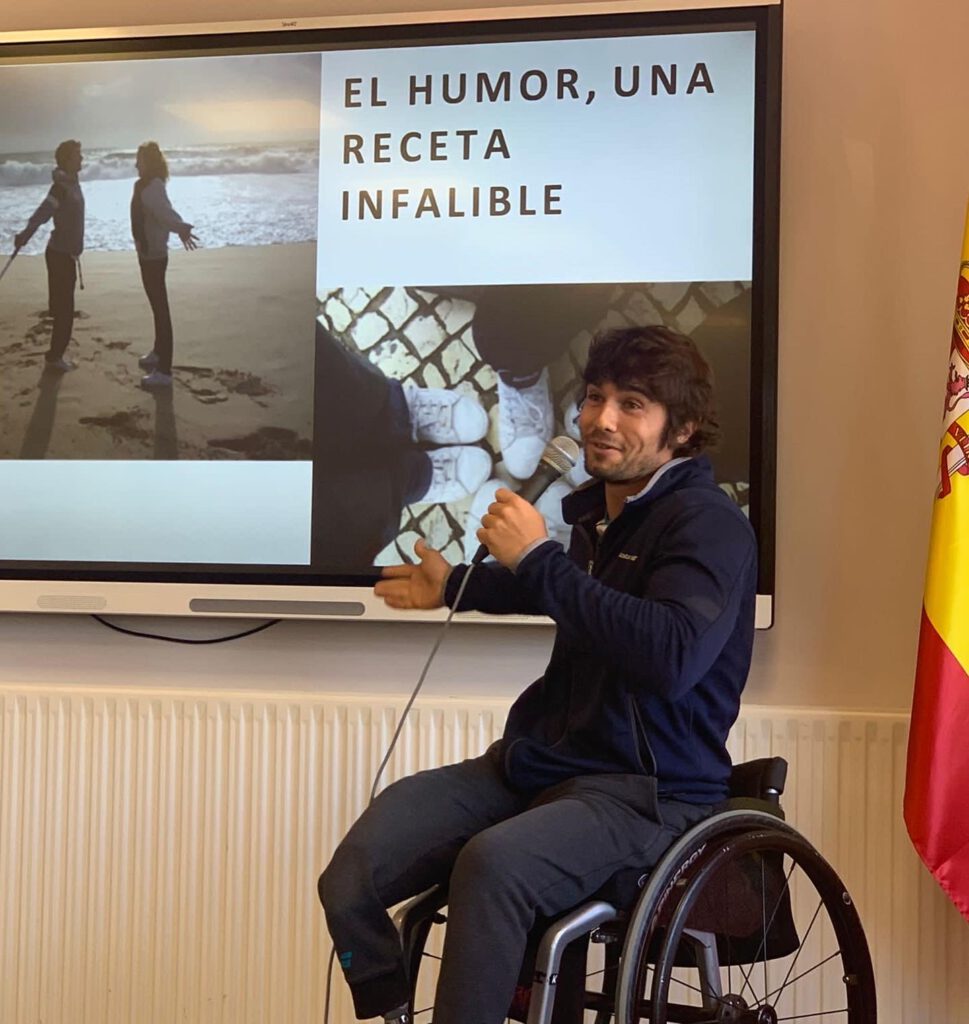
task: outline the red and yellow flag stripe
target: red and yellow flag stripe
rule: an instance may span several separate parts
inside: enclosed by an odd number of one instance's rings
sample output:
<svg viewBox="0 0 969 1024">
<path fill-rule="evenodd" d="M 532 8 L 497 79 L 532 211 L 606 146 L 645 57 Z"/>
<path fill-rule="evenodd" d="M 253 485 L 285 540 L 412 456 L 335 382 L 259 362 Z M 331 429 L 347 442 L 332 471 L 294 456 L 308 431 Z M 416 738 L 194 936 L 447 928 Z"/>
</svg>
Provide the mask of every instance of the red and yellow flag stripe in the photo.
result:
<svg viewBox="0 0 969 1024">
<path fill-rule="evenodd" d="M 952 338 L 942 437 L 939 450 L 939 479 L 934 506 L 909 743 L 904 817 L 912 840 L 921 857 L 965 917 L 969 921 L 969 211 L 967 217 Z"/>
</svg>

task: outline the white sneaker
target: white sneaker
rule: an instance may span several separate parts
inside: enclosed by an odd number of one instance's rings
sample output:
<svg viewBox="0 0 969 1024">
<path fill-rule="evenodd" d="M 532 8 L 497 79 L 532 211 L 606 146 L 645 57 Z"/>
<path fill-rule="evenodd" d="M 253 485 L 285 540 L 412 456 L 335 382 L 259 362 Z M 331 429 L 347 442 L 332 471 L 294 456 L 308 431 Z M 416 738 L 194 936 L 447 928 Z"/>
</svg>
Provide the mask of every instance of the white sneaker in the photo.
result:
<svg viewBox="0 0 969 1024">
<path fill-rule="evenodd" d="M 575 466 L 565 475 L 564 480 L 574 489 L 579 487 L 592 479 L 591 475 L 586 471 L 584 461 L 584 456 L 581 456 Z"/>
<path fill-rule="evenodd" d="M 544 518 L 549 538 L 558 542 L 567 549 L 572 528 L 562 519 L 561 500 L 573 490 L 564 480 L 559 480 L 550 485 L 546 491 L 534 505 Z M 466 518 L 463 547 L 466 561 L 470 562 L 481 544 L 476 535 L 481 525 L 481 519 L 494 500 L 496 491 L 500 488 L 510 486 L 507 482 L 494 478 L 485 483 L 474 496 Z"/>
<path fill-rule="evenodd" d="M 463 543 L 465 559 L 469 563 L 477 552 L 480 542 L 475 534 L 481 526 L 481 519 L 494 499 L 496 491 L 500 488 L 509 485 L 504 481 L 496 478 L 492 478 L 482 485 L 475 495 L 469 508 L 465 522 Z"/>
<path fill-rule="evenodd" d="M 173 379 L 171 375 L 163 373 L 157 370 L 153 370 L 150 374 L 141 378 L 140 385 L 142 388 L 150 390 L 157 389 L 171 388 L 173 384 Z"/>
<path fill-rule="evenodd" d="M 578 423 L 579 409 L 576 400 L 571 400 L 568 405 L 565 412 L 563 425 L 566 433 L 576 441 L 581 441 L 581 434 Z"/>
<path fill-rule="evenodd" d="M 578 426 L 579 407 L 573 399 L 568 405 L 564 414 L 564 421 L 563 425 L 566 433 L 575 440 L 581 442 L 581 433 Z M 574 467 L 562 478 L 574 489 L 582 485 L 592 478 L 585 468 L 584 457 L 580 447 L 580 455 Z"/>
<path fill-rule="evenodd" d="M 138 365 L 142 368 L 151 371 L 157 368 L 159 362 L 159 358 L 156 352 L 153 350 L 138 358 Z"/>
<path fill-rule="evenodd" d="M 561 504 L 563 499 L 573 491 L 566 478 L 553 482 L 535 504 L 535 508 L 543 515 L 550 540 L 558 541 L 567 551 L 571 534 L 571 526 L 564 521 Z"/>
<path fill-rule="evenodd" d="M 437 503 L 458 501 L 469 496 L 479 489 L 489 477 L 492 466 L 491 457 L 484 449 L 474 446 L 451 446 L 430 450 L 426 453 L 432 461 L 432 479 L 427 491 L 418 501 L 425 503 Z"/>
<path fill-rule="evenodd" d="M 553 434 L 553 412 L 547 370 L 543 370 L 540 377 L 535 384 L 527 388 L 519 389 L 506 384 L 498 377 L 498 431 L 502 458 L 509 473 L 519 479 L 526 479 L 535 471 L 546 444 Z"/>
<path fill-rule="evenodd" d="M 489 420 L 486 411 L 475 398 L 442 388 L 421 388 L 414 385 L 404 385 L 404 394 L 409 410 L 413 439 L 443 445 L 467 444 L 481 440 L 487 432 Z"/>
</svg>

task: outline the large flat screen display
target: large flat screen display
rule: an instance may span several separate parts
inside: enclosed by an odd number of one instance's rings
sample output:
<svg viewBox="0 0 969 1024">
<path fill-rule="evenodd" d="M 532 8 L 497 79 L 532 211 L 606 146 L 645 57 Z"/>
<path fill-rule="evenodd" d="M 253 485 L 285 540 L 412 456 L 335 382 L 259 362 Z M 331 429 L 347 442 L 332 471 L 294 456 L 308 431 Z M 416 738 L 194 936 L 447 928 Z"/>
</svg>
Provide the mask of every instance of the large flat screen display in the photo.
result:
<svg viewBox="0 0 969 1024">
<path fill-rule="evenodd" d="M 527 480 L 551 436 L 575 433 L 577 381 L 592 336 L 611 326 L 661 324 L 692 336 L 715 369 L 724 442 L 713 458 L 720 486 L 750 515 L 760 542 L 760 623 L 769 624 L 773 569 L 779 9 L 770 5 L 725 10 L 441 25 L 215 31 L 191 36 L 7 43 L 0 52 L 0 609 L 156 613 L 393 616 L 368 597 L 379 566 L 411 558 L 419 536 L 457 562 L 476 548 L 476 521 L 496 488 Z M 568 541 L 559 500 L 587 478 L 581 464 L 540 499 L 551 536 Z"/>
</svg>

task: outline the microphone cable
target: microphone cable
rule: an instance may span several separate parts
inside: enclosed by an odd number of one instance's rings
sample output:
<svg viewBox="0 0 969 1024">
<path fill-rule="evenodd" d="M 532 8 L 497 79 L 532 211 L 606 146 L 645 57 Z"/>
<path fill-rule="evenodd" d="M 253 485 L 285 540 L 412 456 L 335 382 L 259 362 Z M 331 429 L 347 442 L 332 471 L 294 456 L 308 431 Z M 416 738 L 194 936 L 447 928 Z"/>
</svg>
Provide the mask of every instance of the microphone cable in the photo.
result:
<svg viewBox="0 0 969 1024">
<path fill-rule="evenodd" d="M 399 721 L 385 753 L 376 772 L 366 807 L 371 805 L 376 797 L 381 777 L 392 756 L 401 735 L 411 709 L 422 688 L 430 668 L 443 642 L 445 636 L 455 614 L 459 608 L 468 582 L 477 564 L 469 564 L 448 614 L 421 672 L 417 682 L 400 716 Z M 325 994 L 323 1024 L 329 1024 L 332 980 L 333 968 L 336 956 L 335 945 L 332 945 L 328 962 Z"/>
<path fill-rule="evenodd" d="M 391 757 L 401 734 L 408 715 L 423 685 L 430 667 L 434 660 L 455 614 L 459 608 L 466 586 L 475 566 L 469 565 L 456 594 L 454 603 L 449 612 L 427 659 L 417 682 L 405 706 L 396 729 L 385 754 L 377 770 L 368 801 L 368 808 L 375 798 L 381 776 Z"/>
<path fill-rule="evenodd" d="M 579 445 L 570 437 L 564 435 L 555 437 L 546 445 L 535 473 L 522 485 L 519 495 L 532 504 L 543 494 L 548 487 L 575 466 L 579 455 Z M 487 546 L 482 544 L 472 559 L 456 594 L 454 602 L 411 695 L 406 704 L 387 750 L 376 772 L 367 807 L 375 800 L 381 776 L 391 757 L 401 734 L 408 715 L 422 687 L 430 667 L 441 645 L 455 612 L 459 609 L 466 585 L 476 567 L 488 554 Z M 329 1024 L 329 1016 L 332 974 L 336 951 L 334 945 L 331 950 L 327 972 L 327 980 L 324 1011 L 324 1024 Z"/>
</svg>

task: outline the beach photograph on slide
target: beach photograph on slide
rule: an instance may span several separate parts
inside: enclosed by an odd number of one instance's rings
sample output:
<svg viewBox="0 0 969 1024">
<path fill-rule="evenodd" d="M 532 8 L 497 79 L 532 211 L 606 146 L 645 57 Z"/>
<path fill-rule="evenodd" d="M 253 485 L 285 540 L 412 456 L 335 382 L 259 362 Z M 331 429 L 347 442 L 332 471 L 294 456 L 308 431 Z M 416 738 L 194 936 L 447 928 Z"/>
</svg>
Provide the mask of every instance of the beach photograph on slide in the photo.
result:
<svg viewBox="0 0 969 1024">
<path fill-rule="evenodd" d="M 320 74 L 318 54 L 142 59 L 0 66 L 0 363 L 0 459 L 311 460 Z"/>
</svg>

